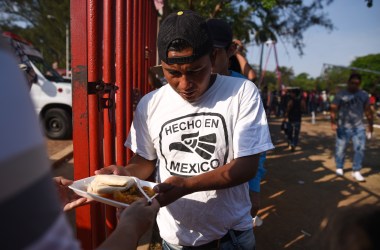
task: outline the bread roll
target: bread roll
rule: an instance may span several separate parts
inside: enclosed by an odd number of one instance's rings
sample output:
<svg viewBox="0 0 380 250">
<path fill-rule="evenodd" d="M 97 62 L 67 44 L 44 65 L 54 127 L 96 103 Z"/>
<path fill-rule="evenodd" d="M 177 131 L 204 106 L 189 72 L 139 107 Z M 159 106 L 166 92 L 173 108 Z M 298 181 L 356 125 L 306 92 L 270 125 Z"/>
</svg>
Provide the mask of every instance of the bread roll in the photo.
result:
<svg viewBox="0 0 380 250">
<path fill-rule="evenodd" d="M 128 176 L 106 175 L 96 175 L 92 182 L 88 185 L 87 192 L 96 194 L 103 195 L 111 194 L 116 191 L 123 191 L 127 190 L 135 183 L 134 179 Z"/>
</svg>

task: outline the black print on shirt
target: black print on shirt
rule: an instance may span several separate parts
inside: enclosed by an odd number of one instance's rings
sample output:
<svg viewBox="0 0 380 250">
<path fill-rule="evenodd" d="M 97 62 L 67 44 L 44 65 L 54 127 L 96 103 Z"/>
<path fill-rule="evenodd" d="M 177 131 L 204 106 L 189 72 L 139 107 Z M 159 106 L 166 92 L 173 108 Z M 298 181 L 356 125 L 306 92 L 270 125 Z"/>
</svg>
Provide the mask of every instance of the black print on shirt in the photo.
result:
<svg viewBox="0 0 380 250">
<path fill-rule="evenodd" d="M 208 160 L 213 156 L 211 155 L 215 150 L 215 146 L 212 144 L 216 144 L 216 135 L 215 133 L 199 137 L 199 132 L 196 133 L 186 134 L 181 135 L 182 142 L 175 142 L 170 144 L 169 147 L 169 151 L 176 150 L 182 151 L 184 152 L 193 153 L 195 152 L 203 158 L 207 160 Z"/>
<path fill-rule="evenodd" d="M 196 175 L 210 171 L 220 166 L 225 165 L 228 157 L 229 146 L 228 137 L 225 119 L 222 115 L 215 113 L 195 113 L 170 120 L 163 124 L 160 134 L 160 150 L 161 154 L 165 160 L 166 169 L 173 175 L 188 177 Z"/>
</svg>

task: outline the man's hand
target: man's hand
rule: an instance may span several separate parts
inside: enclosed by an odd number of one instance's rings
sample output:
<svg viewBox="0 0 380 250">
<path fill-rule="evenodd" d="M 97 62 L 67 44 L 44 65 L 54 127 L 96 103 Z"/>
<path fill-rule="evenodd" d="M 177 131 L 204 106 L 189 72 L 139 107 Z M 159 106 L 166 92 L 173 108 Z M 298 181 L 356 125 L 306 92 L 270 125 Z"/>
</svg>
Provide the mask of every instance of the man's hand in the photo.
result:
<svg viewBox="0 0 380 250">
<path fill-rule="evenodd" d="M 331 124 L 331 128 L 335 133 L 337 129 L 337 127 L 336 123 L 332 122 Z"/>
<path fill-rule="evenodd" d="M 372 135 L 373 131 L 373 124 L 369 124 L 368 126 L 368 130 Z"/>
<path fill-rule="evenodd" d="M 139 238 L 151 227 L 155 220 L 157 213 L 161 207 L 159 203 L 155 198 L 150 205 L 148 201 L 144 198 L 133 203 L 128 207 L 121 213 L 119 222 L 118 226 L 125 226 L 129 227 L 134 231 L 135 231 Z"/>
<path fill-rule="evenodd" d="M 252 204 L 251 211 L 251 216 L 254 218 L 257 214 L 260 208 L 261 203 L 260 198 L 260 193 L 251 191 L 249 191 L 250 199 Z"/>
<path fill-rule="evenodd" d="M 123 166 L 109 165 L 111 166 L 105 167 L 103 168 L 95 171 L 96 176 L 97 175 L 102 174 L 107 174 L 112 175 L 110 174 L 125 176 L 130 176 L 130 174 L 128 170 Z"/>
<path fill-rule="evenodd" d="M 54 177 L 53 180 L 56 185 L 60 198 L 63 204 L 63 209 L 64 211 L 68 211 L 72 209 L 89 203 L 91 200 L 77 195 L 70 189 L 67 187 L 73 183 L 73 181 L 71 180 L 66 179 L 60 176 L 61 177 Z"/>
<path fill-rule="evenodd" d="M 155 186 L 154 191 L 160 194 L 156 197 L 161 206 L 165 206 L 188 194 L 189 194 L 189 192 L 186 186 L 186 179 L 181 177 L 173 176 L 169 178 L 164 182 Z"/>
<path fill-rule="evenodd" d="M 137 249 L 139 240 L 142 235 L 151 228 L 155 220 L 158 211 L 160 207 L 160 205 L 157 200 L 153 200 L 152 204 L 149 204 L 146 199 L 140 199 L 132 204 L 121 213 L 119 222 L 116 228 L 112 234 L 96 249 L 101 250 L 120 250 L 118 249 L 132 250 Z"/>
</svg>

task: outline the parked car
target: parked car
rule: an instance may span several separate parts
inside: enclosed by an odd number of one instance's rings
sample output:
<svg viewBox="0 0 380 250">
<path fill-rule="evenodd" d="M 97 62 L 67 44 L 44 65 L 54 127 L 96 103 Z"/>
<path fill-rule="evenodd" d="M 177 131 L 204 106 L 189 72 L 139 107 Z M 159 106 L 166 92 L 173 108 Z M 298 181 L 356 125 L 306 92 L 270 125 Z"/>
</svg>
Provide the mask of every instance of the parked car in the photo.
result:
<svg viewBox="0 0 380 250">
<path fill-rule="evenodd" d="M 65 79 L 48 64 L 44 60 L 42 54 L 29 42 L 19 36 L 9 32 L 3 32 L 3 35 L 9 42 L 15 50 L 16 55 L 24 60 L 27 60 L 27 64 L 31 66 L 35 73 L 37 78 L 32 84 L 30 92 L 36 111 L 40 118 L 43 129 L 47 137 L 54 139 L 66 139 L 71 138 L 72 134 L 72 88 L 70 80 Z"/>
</svg>

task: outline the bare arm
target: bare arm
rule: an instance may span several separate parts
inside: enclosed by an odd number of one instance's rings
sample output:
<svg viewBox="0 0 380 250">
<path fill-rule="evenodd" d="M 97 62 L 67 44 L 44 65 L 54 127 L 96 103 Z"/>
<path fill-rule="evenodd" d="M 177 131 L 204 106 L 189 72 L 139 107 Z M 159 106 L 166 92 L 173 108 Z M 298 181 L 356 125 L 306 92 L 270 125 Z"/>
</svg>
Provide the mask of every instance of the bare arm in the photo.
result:
<svg viewBox="0 0 380 250">
<path fill-rule="evenodd" d="M 144 180 L 148 178 L 153 172 L 155 169 L 156 160 L 151 161 L 144 158 L 137 154 L 136 155 L 132 157 L 127 166 L 119 166 L 113 165 L 103 168 L 99 170 L 95 171 L 95 174 L 108 174 L 123 175 L 134 176 L 140 179 Z"/>
<path fill-rule="evenodd" d="M 338 110 L 338 106 L 335 104 L 331 104 L 330 108 L 330 112 L 331 126 L 333 130 L 336 130 L 337 126 L 336 123 L 336 113 Z"/>
<path fill-rule="evenodd" d="M 374 119 L 373 114 L 371 107 L 372 106 L 368 103 L 365 107 L 365 114 L 368 122 L 368 126 L 369 132 L 373 133 L 373 123 Z"/>
<path fill-rule="evenodd" d="M 159 203 L 154 199 L 151 205 L 144 198 L 135 202 L 130 206 L 123 211 L 120 217 L 120 220 L 114 232 L 99 246 L 98 250 L 102 249 L 111 250 L 133 250 L 137 248 L 139 239 L 153 224 L 155 220 L 158 211 L 160 207 Z"/>
<path fill-rule="evenodd" d="M 229 163 L 214 170 L 200 175 L 188 178 L 173 176 L 167 179 L 164 183 L 158 184 L 155 188 L 156 192 L 160 193 L 157 199 L 162 206 L 165 206 L 185 195 L 200 191 L 224 189 L 239 185 L 246 182 L 255 176 L 258 166 L 259 155 L 253 155 L 239 158 L 233 160 Z"/>
<path fill-rule="evenodd" d="M 283 121 L 284 122 L 286 121 L 289 113 L 293 106 L 293 100 L 291 100 L 293 99 L 289 100 L 287 104 L 287 108 L 284 114 Z"/>
<path fill-rule="evenodd" d="M 236 55 L 236 57 L 239 63 L 242 70 L 242 74 L 246 76 L 250 81 L 255 81 L 256 79 L 256 74 L 252 67 L 250 65 L 245 57 L 239 52 L 237 52 Z"/>
<path fill-rule="evenodd" d="M 301 102 L 301 110 L 303 113 L 306 112 L 307 108 L 306 110 L 306 103 L 304 99 L 302 99 Z"/>
</svg>

